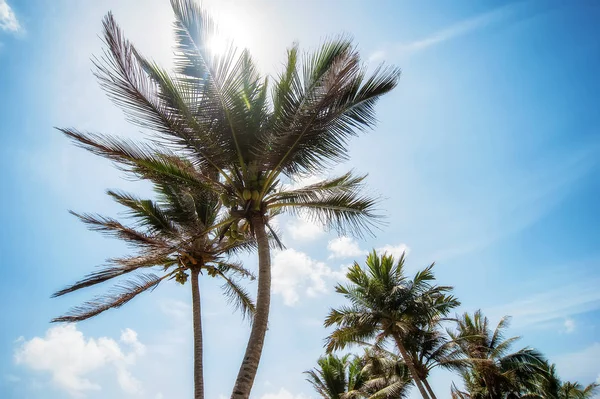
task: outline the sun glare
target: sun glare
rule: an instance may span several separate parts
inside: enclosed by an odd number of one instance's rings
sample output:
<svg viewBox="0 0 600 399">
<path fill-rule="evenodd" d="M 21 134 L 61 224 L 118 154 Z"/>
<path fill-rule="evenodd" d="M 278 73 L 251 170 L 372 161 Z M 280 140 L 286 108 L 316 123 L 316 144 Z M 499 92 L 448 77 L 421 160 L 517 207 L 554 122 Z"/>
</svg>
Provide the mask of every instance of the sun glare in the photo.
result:
<svg viewBox="0 0 600 399">
<path fill-rule="evenodd" d="M 208 41 L 207 46 L 208 51 L 209 51 L 213 54 L 218 56 L 223 54 L 226 52 L 229 45 L 229 41 L 224 37 L 222 36 L 215 36 Z"/>
</svg>

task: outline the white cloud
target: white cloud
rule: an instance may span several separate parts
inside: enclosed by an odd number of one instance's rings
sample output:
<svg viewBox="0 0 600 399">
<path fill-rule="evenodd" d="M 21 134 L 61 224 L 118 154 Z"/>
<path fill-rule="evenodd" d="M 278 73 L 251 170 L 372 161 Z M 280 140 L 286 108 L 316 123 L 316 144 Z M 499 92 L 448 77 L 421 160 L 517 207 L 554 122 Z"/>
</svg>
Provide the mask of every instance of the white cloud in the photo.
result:
<svg viewBox="0 0 600 399">
<path fill-rule="evenodd" d="M 327 248 L 331 253 L 329 256 L 330 259 L 339 258 L 346 258 L 359 256 L 368 254 L 366 250 L 361 250 L 358 243 L 355 239 L 348 237 L 342 236 L 344 237 L 339 237 L 332 240 L 328 242 Z"/>
<path fill-rule="evenodd" d="M 400 244 L 395 246 L 387 244 L 382 247 L 376 249 L 377 253 L 380 255 L 387 254 L 393 256 L 395 260 L 398 260 L 405 252 L 407 255 L 410 249 L 406 244 Z"/>
<path fill-rule="evenodd" d="M 19 22 L 16 17 L 15 13 L 5 0 L 0 0 L 0 29 L 4 31 L 13 32 L 18 32 L 22 30 L 22 28 Z"/>
<path fill-rule="evenodd" d="M 130 349 L 126 354 L 117 341 L 107 337 L 93 338 L 86 339 L 82 332 L 78 331 L 74 324 L 53 327 L 47 330 L 45 337 L 35 337 L 28 341 L 23 341 L 14 354 L 16 363 L 37 371 L 47 372 L 51 374 L 53 383 L 75 397 L 81 397 L 88 391 L 100 390 L 101 386 L 87 378 L 90 373 L 109 367 L 113 368 L 121 389 L 130 394 L 141 394 L 141 383 L 131 375 L 128 367 L 134 364 L 139 356 L 144 354 L 145 346 L 138 341 L 136 332 L 130 329 L 123 330 L 119 341 Z"/>
<path fill-rule="evenodd" d="M 298 241 L 308 241 L 315 240 L 321 237 L 324 233 L 322 227 L 310 221 L 306 220 L 302 218 L 293 219 L 286 224 L 286 228 L 292 239 Z"/>
<path fill-rule="evenodd" d="M 261 396 L 261 399 L 310 399 L 310 397 L 302 394 L 294 395 L 282 387 L 277 393 L 268 393 Z"/>
<path fill-rule="evenodd" d="M 564 322 L 564 324 L 565 332 L 568 334 L 574 332 L 576 327 L 575 322 L 572 318 L 566 318 Z"/>
<path fill-rule="evenodd" d="M 273 280 L 272 287 L 273 293 L 281 295 L 286 305 L 291 306 L 297 304 L 302 293 L 310 297 L 314 297 L 327 292 L 326 278 L 334 279 L 338 279 L 343 276 L 343 270 L 335 271 L 328 267 L 325 263 L 314 260 L 304 253 L 293 249 L 288 249 L 275 253 L 273 257 Z"/>
<path fill-rule="evenodd" d="M 327 248 L 330 252 L 329 259 L 358 257 L 367 255 L 369 251 L 361 249 L 358 243 L 355 239 L 348 237 L 339 237 L 329 241 Z M 376 249 L 376 251 L 380 256 L 384 254 L 392 255 L 395 259 L 399 259 L 402 254 L 409 252 L 409 248 L 406 244 L 402 244 L 395 245 L 387 244 Z"/>
<path fill-rule="evenodd" d="M 293 180 L 288 184 L 284 184 L 284 189 L 289 190 L 299 189 L 300 188 L 318 183 L 326 179 L 326 176 L 322 175 L 306 175 Z"/>
</svg>

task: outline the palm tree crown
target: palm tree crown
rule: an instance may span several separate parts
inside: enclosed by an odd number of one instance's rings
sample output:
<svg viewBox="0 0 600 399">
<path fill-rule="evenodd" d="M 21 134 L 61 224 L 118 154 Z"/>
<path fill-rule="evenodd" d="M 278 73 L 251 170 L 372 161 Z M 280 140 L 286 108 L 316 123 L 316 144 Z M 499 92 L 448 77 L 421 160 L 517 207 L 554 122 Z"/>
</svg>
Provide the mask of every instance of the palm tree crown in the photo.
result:
<svg viewBox="0 0 600 399">
<path fill-rule="evenodd" d="M 109 309 L 119 307 L 141 293 L 154 288 L 165 279 L 174 279 L 182 284 L 186 282 L 190 271 L 206 272 L 209 276 L 222 278 L 224 282 L 224 291 L 244 315 L 252 315 L 255 307 L 248 293 L 236 281 L 235 276 L 254 278 L 252 274 L 240 265 L 229 260 L 229 256 L 253 246 L 253 241 L 239 235 L 222 240 L 210 227 L 218 221 L 218 203 L 212 194 L 201 187 L 183 186 L 158 178 L 155 187 L 159 200 L 142 199 L 128 193 L 117 191 L 108 191 L 108 195 L 126 208 L 128 215 L 134 222 L 133 226 L 128 226 L 115 219 L 98 215 L 73 213 L 93 230 L 102 232 L 125 241 L 140 250 L 133 256 L 109 259 L 107 266 L 87 276 L 83 279 L 55 293 L 55 297 L 114 279 L 129 276 L 128 280 L 120 283 L 106 295 L 97 298 L 71 310 L 68 314 L 55 318 L 54 322 L 71 322 L 84 320 L 97 315 Z M 185 167 L 190 175 L 200 173 L 190 164 L 178 159 L 181 168 Z"/>
<path fill-rule="evenodd" d="M 451 287 L 432 285 L 435 278 L 432 271 L 433 265 L 417 273 L 412 280 L 404 275 L 404 254 L 396 263 L 391 255 L 378 256 L 375 251 L 368 255 L 365 269 L 356 263 L 348 270 L 347 277 L 351 284 L 337 286 L 336 291 L 344 295 L 351 304 L 331 311 L 325 321 L 325 326 L 336 326 L 336 330 L 328 337 L 327 351 L 342 349 L 349 344 L 373 341 L 375 345 L 380 345 L 390 339 L 398 349 L 410 369 L 413 379 L 424 397 L 429 397 L 421 383 L 420 375 L 415 366 L 417 359 L 413 359 L 406 348 L 414 348 L 414 337 L 425 332 L 431 325 L 432 321 L 447 314 L 450 310 L 459 305 L 458 300 L 451 295 Z"/>
<path fill-rule="evenodd" d="M 507 397 L 517 397 L 532 392 L 535 388 L 536 380 L 543 372 L 546 361 L 540 352 L 531 348 L 524 348 L 514 352 L 510 352 L 511 346 L 520 337 L 504 338 L 504 331 L 508 326 L 510 320 L 506 317 L 502 318 L 496 327 L 492 330 L 487 319 L 479 310 L 472 315 L 465 313 L 457 321 L 457 332 L 449 332 L 463 358 L 461 364 L 465 365 L 461 374 L 467 392 L 460 392 L 456 388 L 454 394 L 458 397 L 467 397 L 475 399 L 501 399 Z"/>
<path fill-rule="evenodd" d="M 376 350 L 366 350 L 363 356 L 347 354 L 341 357 L 330 354 L 319 359 L 315 368 L 304 373 L 308 375 L 307 380 L 323 399 L 398 399 L 406 396 L 410 385 L 410 375 L 404 362 L 396 356 Z"/>
</svg>

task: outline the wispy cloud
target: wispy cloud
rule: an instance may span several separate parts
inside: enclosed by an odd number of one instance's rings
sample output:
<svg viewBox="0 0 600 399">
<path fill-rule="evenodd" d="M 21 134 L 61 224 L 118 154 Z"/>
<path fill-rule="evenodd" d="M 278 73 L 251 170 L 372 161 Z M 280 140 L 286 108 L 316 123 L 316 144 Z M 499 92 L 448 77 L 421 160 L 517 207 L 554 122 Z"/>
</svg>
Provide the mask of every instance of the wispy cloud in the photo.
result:
<svg viewBox="0 0 600 399">
<path fill-rule="evenodd" d="M 384 58 L 387 52 L 406 54 L 424 50 L 454 39 L 477 31 L 504 20 L 516 11 L 517 5 L 510 4 L 470 18 L 465 19 L 436 31 L 422 38 L 413 41 L 400 43 L 386 50 L 380 49 L 371 54 L 368 58 L 369 62 L 377 62 Z"/>
<path fill-rule="evenodd" d="M 23 29 L 14 12 L 5 0 L 0 0 L 0 29 L 4 31 L 9 32 L 16 33 L 22 31 Z"/>
<path fill-rule="evenodd" d="M 600 342 L 595 342 L 589 346 L 581 349 L 580 351 L 561 355 L 551 360 L 557 364 L 558 370 L 560 375 L 567 380 L 579 380 L 582 384 L 586 385 L 592 382 L 594 378 L 600 374 L 600 366 L 597 361 L 600 357 Z"/>
<path fill-rule="evenodd" d="M 402 51 L 413 51 L 422 50 L 470 33 L 483 28 L 503 19 L 513 12 L 515 6 L 509 5 L 503 7 L 497 8 L 489 12 L 467 19 L 461 21 L 448 27 L 442 29 L 428 36 L 418 40 L 400 45 L 399 48 Z"/>
<path fill-rule="evenodd" d="M 502 305 L 484 310 L 494 320 L 506 315 L 512 316 L 513 324 L 518 327 L 535 326 L 542 326 L 551 323 L 559 323 L 563 321 L 562 327 L 569 333 L 575 330 L 575 323 L 570 316 L 600 309 L 600 292 L 598 288 L 600 284 L 600 279 L 594 278 L 578 281 L 568 285 L 562 285 L 554 289 L 539 293 Z"/>
</svg>

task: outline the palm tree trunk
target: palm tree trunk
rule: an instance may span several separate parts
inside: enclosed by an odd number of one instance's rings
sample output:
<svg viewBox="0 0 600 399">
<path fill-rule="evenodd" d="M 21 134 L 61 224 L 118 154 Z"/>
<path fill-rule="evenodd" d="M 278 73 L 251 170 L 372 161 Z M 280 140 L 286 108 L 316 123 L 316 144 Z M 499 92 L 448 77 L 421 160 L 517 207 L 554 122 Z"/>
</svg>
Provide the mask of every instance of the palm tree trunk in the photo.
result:
<svg viewBox="0 0 600 399">
<path fill-rule="evenodd" d="M 232 392 L 231 399 L 248 399 L 251 391 L 258 368 L 261 356 L 267 329 L 270 305 L 271 275 L 271 264 L 269 244 L 264 220 L 262 215 L 256 215 L 251 218 L 251 224 L 253 228 L 257 242 L 258 248 L 258 289 L 256 306 L 256 310 L 249 339 L 244 357 Z"/>
<path fill-rule="evenodd" d="M 393 335 L 399 350 L 405 362 L 416 385 L 420 392 L 423 399 L 432 399 L 428 395 L 419 376 L 410 356 L 406 350 L 403 344 L 398 336 L 395 334 Z"/>
<path fill-rule="evenodd" d="M 423 378 L 422 381 L 429 394 L 431 399 L 437 399 L 437 398 L 430 385 L 428 382 L 427 378 Z"/>
<path fill-rule="evenodd" d="M 201 307 L 199 287 L 199 269 L 192 269 L 191 272 L 192 298 L 194 346 L 194 399 L 204 399 L 203 366 L 203 344 L 201 318 Z"/>
</svg>

